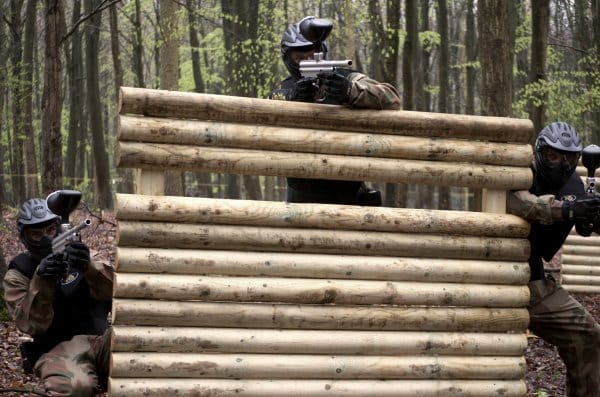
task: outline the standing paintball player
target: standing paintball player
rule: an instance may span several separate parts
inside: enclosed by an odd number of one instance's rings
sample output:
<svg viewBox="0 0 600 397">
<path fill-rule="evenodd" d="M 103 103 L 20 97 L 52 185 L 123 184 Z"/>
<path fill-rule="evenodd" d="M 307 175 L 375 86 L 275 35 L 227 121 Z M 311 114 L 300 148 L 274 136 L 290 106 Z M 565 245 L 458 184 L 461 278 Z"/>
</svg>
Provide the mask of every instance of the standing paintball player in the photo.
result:
<svg viewBox="0 0 600 397">
<path fill-rule="evenodd" d="M 600 224 L 594 224 L 600 209 L 600 198 L 586 198 L 586 193 L 581 179 L 575 171 L 582 149 L 579 136 L 572 126 L 563 122 L 555 122 L 545 127 L 538 135 L 534 148 L 533 185 L 528 191 L 512 191 L 508 198 L 508 211 L 526 219 L 532 224 L 529 239 L 531 247 L 529 262 L 531 273 L 529 287 L 531 296 L 528 308 L 530 316 L 530 330 L 549 343 L 556 346 L 567 370 L 567 397 L 600 397 L 600 326 L 581 304 L 556 282 L 553 277 L 545 275 L 542 258 L 549 262 L 563 244 L 573 226 L 580 235 L 587 236 L 600 229 Z"/>
<path fill-rule="evenodd" d="M 22 343 L 21 349 L 24 371 L 33 373 L 42 379 L 46 395 L 52 396 L 91 396 L 106 389 L 108 375 L 110 332 L 108 328 L 108 317 L 112 297 L 113 273 L 112 268 L 90 260 L 89 248 L 82 242 L 69 242 L 62 253 L 53 253 L 52 241 L 59 233 L 60 217 L 49 210 L 45 199 L 34 198 L 24 202 L 18 214 L 17 225 L 20 239 L 27 249 L 10 261 L 8 270 L 3 281 L 6 303 L 10 314 L 19 330 L 32 336 L 34 341 Z"/>
<path fill-rule="evenodd" d="M 270 93 L 269 99 L 316 103 L 342 105 L 354 108 L 377 109 L 400 109 L 401 102 L 398 92 L 391 84 L 378 82 L 359 72 L 346 68 L 337 68 L 333 70 L 320 72 L 316 77 L 303 77 L 300 68 L 301 61 L 314 60 L 316 52 L 321 54 L 322 58 L 326 59 L 328 50 L 325 41 L 333 26 L 330 21 L 309 16 L 287 28 L 283 34 L 281 42 L 281 52 L 283 61 L 290 74 L 281 84 L 281 88 Z M 381 196 L 379 191 L 368 190 L 364 182 L 297 178 L 287 178 L 287 202 L 303 202 L 381 206 Z"/>
</svg>

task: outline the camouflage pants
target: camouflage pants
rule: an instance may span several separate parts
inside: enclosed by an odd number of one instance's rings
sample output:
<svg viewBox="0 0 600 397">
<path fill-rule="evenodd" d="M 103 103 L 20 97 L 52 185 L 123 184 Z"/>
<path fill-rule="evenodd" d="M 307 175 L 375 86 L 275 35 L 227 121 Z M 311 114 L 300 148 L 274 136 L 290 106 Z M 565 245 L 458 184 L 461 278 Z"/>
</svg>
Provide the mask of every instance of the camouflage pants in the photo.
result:
<svg viewBox="0 0 600 397">
<path fill-rule="evenodd" d="M 71 340 L 60 343 L 47 353 L 41 356 L 36 363 L 34 370 L 35 375 L 42 379 L 46 393 L 50 396 L 71 396 L 82 397 L 92 396 L 106 389 L 109 365 L 110 343 L 110 328 L 102 336 L 90 335 L 76 335 Z"/>
<path fill-rule="evenodd" d="M 529 283 L 531 298 L 529 309 L 530 319 L 530 330 L 543 339 L 557 347 L 559 354 L 564 362 L 567 370 L 567 397 L 600 397 L 600 326 L 578 301 L 569 295 L 570 294 L 550 277 L 546 280 L 537 280 Z"/>
</svg>

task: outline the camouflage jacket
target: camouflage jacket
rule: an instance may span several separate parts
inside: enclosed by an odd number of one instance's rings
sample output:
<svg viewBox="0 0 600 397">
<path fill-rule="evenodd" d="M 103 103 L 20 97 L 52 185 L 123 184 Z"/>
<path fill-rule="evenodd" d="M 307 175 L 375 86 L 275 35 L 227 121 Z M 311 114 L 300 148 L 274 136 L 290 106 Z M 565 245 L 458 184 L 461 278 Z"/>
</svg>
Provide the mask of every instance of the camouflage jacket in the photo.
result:
<svg viewBox="0 0 600 397">
<path fill-rule="evenodd" d="M 395 87 L 388 83 L 382 83 L 375 80 L 362 73 L 352 71 L 346 77 L 352 84 L 349 96 L 349 101 L 343 105 L 353 108 L 373 109 L 384 110 L 397 110 L 401 108 L 401 101 L 399 93 Z M 282 100 L 286 100 L 288 94 L 293 88 L 296 81 L 291 75 L 281 83 L 281 88 L 272 92 L 269 96 L 270 99 Z M 325 101 L 328 104 L 340 104 Z"/>
<path fill-rule="evenodd" d="M 508 194 L 507 201 L 507 212 L 521 217 L 531 222 L 537 222 L 544 225 L 548 225 L 552 224 L 556 221 L 562 220 L 562 208 L 563 202 L 557 199 L 554 195 L 550 194 L 538 196 L 526 190 L 513 191 Z"/>
<path fill-rule="evenodd" d="M 5 300 L 9 313 L 19 330 L 33 336 L 42 334 L 51 326 L 54 316 L 53 302 L 57 285 L 56 281 L 42 278 L 35 273 L 31 279 L 15 268 L 10 268 L 4 278 L 3 283 L 5 294 Z M 96 300 L 112 300 L 113 280 L 114 270 L 112 266 L 92 260 L 85 274 L 85 279 L 90 287 L 90 295 Z"/>
</svg>

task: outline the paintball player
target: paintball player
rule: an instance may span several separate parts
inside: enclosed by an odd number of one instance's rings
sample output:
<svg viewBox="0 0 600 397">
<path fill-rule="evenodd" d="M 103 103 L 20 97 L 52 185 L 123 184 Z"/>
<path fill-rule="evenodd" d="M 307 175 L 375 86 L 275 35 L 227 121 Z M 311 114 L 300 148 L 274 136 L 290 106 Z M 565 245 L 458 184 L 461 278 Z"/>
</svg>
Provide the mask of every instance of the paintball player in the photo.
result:
<svg viewBox="0 0 600 397">
<path fill-rule="evenodd" d="M 52 239 L 58 235 L 60 221 L 58 216 L 50 211 L 45 199 L 34 198 L 24 202 L 18 214 L 17 225 L 20 238 L 27 250 L 12 259 L 3 282 L 8 311 L 19 330 L 32 336 L 33 341 L 23 343 L 21 349 L 24 370 L 41 378 L 47 395 L 52 396 L 91 396 L 105 389 L 108 377 L 110 332 L 108 325 L 108 317 L 112 296 L 113 274 L 112 267 L 90 260 L 89 248 L 83 242 L 70 242 L 62 253 L 52 253 Z"/>
<path fill-rule="evenodd" d="M 281 42 L 281 52 L 283 61 L 290 74 L 281 84 L 281 88 L 273 91 L 269 96 L 270 99 L 341 105 L 353 108 L 382 109 L 400 109 L 401 101 L 397 90 L 391 84 L 378 82 L 359 72 L 345 68 L 337 68 L 332 71 L 320 72 L 316 77 L 302 77 L 299 63 L 304 60 L 313 60 L 315 53 L 322 53 L 326 59 L 327 47 L 324 41 L 333 26 L 330 21 L 309 16 L 287 28 L 283 34 Z M 379 191 L 368 190 L 364 182 L 294 178 L 287 178 L 287 202 L 343 204 L 381 206 L 381 196 Z M 306 38 L 303 32 L 312 36 L 313 41 Z"/>
<path fill-rule="evenodd" d="M 529 329 L 547 342 L 556 346 L 567 370 L 567 397 L 600 397 L 600 326 L 585 308 L 555 281 L 553 277 L 545 275 L 542 258 L 549 261 L 561 247 L 574 224 L 579 235 L 588 236 L 600 226 L 594 223 L 600 209 L 600 198 L 587 198 L 581 179 L 575 171 L 582 149 L 579 136 L 572 126 L 563 122 L 555 122 L 542 129 L 537 138 L 534 149 L 533 186 L 527 191 L 510 192 L 508 199 L 508 211 L 527 219 L 531 224 L 529 239 L 531 247 L 529 262 L 531 277 L 528 285 L 531 296 L 528 308 L 530 316 Z"/>
</svg>

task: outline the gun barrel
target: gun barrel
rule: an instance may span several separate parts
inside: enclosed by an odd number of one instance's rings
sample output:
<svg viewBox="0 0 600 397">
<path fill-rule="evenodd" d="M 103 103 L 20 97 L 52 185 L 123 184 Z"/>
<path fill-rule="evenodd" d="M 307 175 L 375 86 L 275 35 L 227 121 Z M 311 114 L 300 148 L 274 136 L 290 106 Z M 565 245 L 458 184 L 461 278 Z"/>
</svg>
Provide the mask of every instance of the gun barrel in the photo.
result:
<svg viewBox="0 0 600 397">
<path fill-rule="evenodd" d="M 301 69 L 306 68 L 316 68 L 314 67 L 325 68 L 347 67 L 352 65 L 353 61 L 348 59 L 349 60 L 326 60 L 320 61 L 308 60 L 300 61 L 299 65 Z"/>
<path fill-rule="evenodd" d="M 69 229 L 57 236 L 52 240 L 52 247 L 54 252 L 63 247 L 69 240 L 73 236 L 81 230 L 86 227 L 92 224 L 90 219 L 84 219 L 80 224 L 73 227 L 73 228 Z"/>
</svg>

